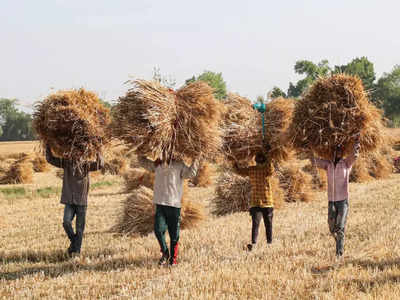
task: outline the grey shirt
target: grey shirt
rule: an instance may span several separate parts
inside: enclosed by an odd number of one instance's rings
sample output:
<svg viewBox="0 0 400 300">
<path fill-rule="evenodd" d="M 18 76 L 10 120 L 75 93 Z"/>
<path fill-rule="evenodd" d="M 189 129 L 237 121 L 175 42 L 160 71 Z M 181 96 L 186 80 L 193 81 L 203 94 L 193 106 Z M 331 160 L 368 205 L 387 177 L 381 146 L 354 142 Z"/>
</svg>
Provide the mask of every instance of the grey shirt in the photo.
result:
<svg viewBox="0 0 400 300">
<path fill-rule="evenodd" d="M 194 160 L 191 166 L 187 167 L 182 161 L 173 161 L 169 164 L 162 164 L 156 165 L 154 162 L 143 157 L 139 157 L 139 163 L 146 169 L 152 172 L 155 172 L 154 193 L 153 203 L 155 204 L 175 207 L 180 209 L 183 190 L 183 186 L 184 180 L 195 176 L 197 172 L 199 164 L 199 160 Z"/>
<path fill-rule="evenodd" d="M 87 205 L 87 200 L 89 189 L 90 182 L 89 173 L 91 171 L 96 171 L 104 167 L 104 161 L 101 154 L 96 162 L 89 162 L 85 164 L 79 169 L 74 167 L 73 162 L 60 158 L 54 157 L 49 146 L 46 149 L 46 158 L 47 162 L 56 167 L 64 169 L 63 182 L 62 188 L 61 203 L 64 204 L 71 204 L 85 206 Z"/>
</svg>

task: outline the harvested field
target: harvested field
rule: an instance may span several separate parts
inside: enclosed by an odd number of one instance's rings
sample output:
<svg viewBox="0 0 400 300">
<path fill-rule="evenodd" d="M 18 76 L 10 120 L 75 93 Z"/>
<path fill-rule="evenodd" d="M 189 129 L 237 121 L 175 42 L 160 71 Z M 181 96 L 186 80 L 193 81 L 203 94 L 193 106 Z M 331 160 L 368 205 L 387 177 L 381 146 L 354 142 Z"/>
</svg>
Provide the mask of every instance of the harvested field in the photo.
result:
<svg viewBox="0 0 400 300">
<path fill-rule="evenodd" d="M 350 211 L 346 232 L 345 258 L 337 263 L 334 253 L 334 241 L 328 231 L 326 219 L 327 209 L 326 190 L 316 192 L 316 200 L 308 203 L 289 203 L 274 212 L 274 241 L 270 247 L 266 247 L 264 227 L 260 226 L 259 244 L 252 253 L 242 250 L 250 240 L 251 222 L 248 212 L 233 213 L 222 217 L 208 217 L 199 227 L 182 231 L 180 241 L 179 265 L 173 269 L 157 267 L 157 263 L 160 256 L 158 244 L 153 234 L 136 238 L 116 235 L 108 230 L 115 224 L 116 208 L 128 195 L 123 193 L 123 183 L 119 176 L 106 176 L 104 180 L 116 180 L 118 184 L 90 191 L 86 231 L 80 258 L 69 259 L 64 255 L 68 244 L 62 226 L 62 215 L 64 206 L 59 204 L 59 194 L 52 194 L 47 197 L 5 198 L 4 188 L 17 192 L 19 187 L 30 188 L 60 187 L 61 181 L 54 176 L 56 171 L 53 167 L 50 173 L 34 173 L 34 184 L 1 186 L 0 194 L 0 298 L 9 299 L 37 298 L 44 299 L 128 299 L 132 298 L 145 299 L 169 298 L 180 299 L 194 298 L 201 299 L 352 299 L 398 299 L 400 295 L 398 279 L 400 273 L 399 220 L 400 174 L 392 174 L 389 178 L 362 184 L 350 183 Z M 212 201 L 215 185 L 208 188 L 191 188 L 190 192 L 195 201 L 209 205 Z"/>
</svg>

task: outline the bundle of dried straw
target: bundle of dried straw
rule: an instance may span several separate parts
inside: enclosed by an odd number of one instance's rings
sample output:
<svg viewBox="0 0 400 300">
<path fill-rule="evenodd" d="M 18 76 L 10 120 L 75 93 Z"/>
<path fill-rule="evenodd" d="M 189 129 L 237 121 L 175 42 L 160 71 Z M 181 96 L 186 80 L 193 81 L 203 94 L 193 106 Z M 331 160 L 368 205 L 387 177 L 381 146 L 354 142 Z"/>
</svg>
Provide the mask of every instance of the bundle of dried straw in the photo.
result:
<svg viewBox="0 0 400 300">
<path fill-rule="evenodd" d="M 341 74 L 337 74 L 329 77 L 319 79 L 313 84 L 303 98 L 296 103 L 293 120 L 289 129 L 289 133 L 288 137 L 296 149 L 301 150 L 312 150 L 320 157 L 332 160 L 336 145 L 342 145 L 345 150 L 345 155 L 350 154 L 353 150 L 354 138 L 360 131 L 361 135 L 361 151 L 366 152 L 370 152 L 374 150 L 383 142 L 384 130 L 381 111 L 368 101 L 367 93 L 364 90 L 361 80 L 353 76 Z"/>
<path fill-rule="evenodd" d="M 215 192 L 215 196 L 212 201 L 212 213 L 218 216 L 221 216 L 237 212 L 241 212 L 248 211 L 250 207 L 250 200 L 251 186 L 249 178 L 242 177 L 231 172 L 225 172 L 217 179 L 217 186 Z M 280 186 L 278 177 L 272 176 L 271 179 L 271 186 L 273 197 L 274 205 L 275 209 L 283 206 L 285 193 Z"/>
<path fill-rule="evenodd" d="M 155 208 L 152 202 L 153 198 L 153 191 L 147 187 L 141 186 L 124 201 L 121 213 L 117 218 L 117 224 L 112 229 L 112 231 L 129 235 L 145 235 L 153 231 L 154 225 L 154 220 Z M 181 229 L 190 229 L 198 226 L 201 221 L 205 219 L 204 206 L 198 203 L 186 199 L 182 200 L 181 217 Z"/>
<path fill-rule="evenodd" d="M 135 80 L 130 82 L 133 86 L 124 97 L 120 97 L 115 108 L 114 122 L 112 128 L 115 137 L 136 148 L 136 153 L 153 158 L 159 158 L 165 160 L 172 159 L 192 159 L 200 156 L 209 160 L 214 160 L 219 156 L 222 145 L 222 132 L 219 125 L 220 119 L 220 104 L 213 98 L 213 91 L 206 83 L 198 81 L 184 86 L 176 92 L 162 86 L 156 81 Z"/>
<path fill-rule="evenodd" d="M 40 102 L 36 105 L 33 117 L 33 126 L 39 138 L 44 145 L 49 144 L 56 155 L 65 159 L 74 161 L 77 167 L 81 166 L 85 162 L 89 160 L 94 160 L 97 152 L 102 152 L 103 148 L 109 141 L 107 130 L 111 120 L 110 119 L 109 110 L 100 103 L 99 98 L 93 93 L 81 89 L 77 90 L 60 91 L 47 97 L 44 101 Z"/>
<path fill-rule="evenodd" d="M 249 100 L 236 94 L 229 94 L 227 98 L 224 102 L 225 106 L 224 121 L 224 148 L 228 160 L 239 162 L 248 162 L 254 157 L 257 152 L 265 152 L 273 161 L 279 161 L 287 159 L 288 153 L 288 149 L 285 136 L 284 134 L 290 124 L 294 106 L 293 100 L 281 98 L 275 99 L 266 104 L 266 112 L 264 113 L 265 123 L 265 138 L 263 138 L 262 123 L 261 114 L 255 110 Z"/>
</svg>

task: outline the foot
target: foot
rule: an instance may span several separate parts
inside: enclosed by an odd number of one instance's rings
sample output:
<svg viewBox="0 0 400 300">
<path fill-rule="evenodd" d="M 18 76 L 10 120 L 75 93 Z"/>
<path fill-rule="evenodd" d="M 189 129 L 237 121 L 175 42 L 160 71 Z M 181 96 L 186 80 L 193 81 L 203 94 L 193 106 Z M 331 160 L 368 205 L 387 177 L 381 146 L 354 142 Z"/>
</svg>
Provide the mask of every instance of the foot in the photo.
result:
<svg viewBox="0 0 400 300">
<path fill-rule="evenodd" d="M 253 250 L 253 246 L 256 244 L 248 244 L 247 246 L 247 250 L 250 251 L 252 251 Z"/>
<path fill-rule="evenodd" d="M 174 259 L 175 260 L 170 260 L 169 262 L 169 266 L 172 267 L 176 267 L 178 264 L 176 260 Z"/>
<path fill-rule="evenodd" d="M 160 259 L 158 264 L 159 266 L 166 265 L 168 261 L 169 257 L 169 254 L 167 253 L 163 253 L 162 257 Z"/>
</svg>

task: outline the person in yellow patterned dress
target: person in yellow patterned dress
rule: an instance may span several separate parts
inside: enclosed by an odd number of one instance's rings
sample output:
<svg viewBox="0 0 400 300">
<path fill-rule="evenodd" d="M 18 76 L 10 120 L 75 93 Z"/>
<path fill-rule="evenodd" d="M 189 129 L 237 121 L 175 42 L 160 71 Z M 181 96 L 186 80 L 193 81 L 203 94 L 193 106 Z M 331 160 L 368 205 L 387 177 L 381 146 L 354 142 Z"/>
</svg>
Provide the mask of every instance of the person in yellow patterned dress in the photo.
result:
<svg viewBox="0 0 400 300">
<path fill-rule="evenodd" d="M 255 156 L 256 166 L 244 168 L 239 168 L 237 164 L 235 164 L 235 168 L 238 174 L 242 176 L 248 176 L 250 180 L 251 188 L 250 210 L 250 214 L 252 218 L 252 223 L 251 244 L 247 244 L 247 248 L 250 252 L 257 242 L 259 227 L 262 218 L 263 218 L 266 231 L 267 244 L 272 244 L 272 227 L 274 204 L 270 179 L 273 173 L 273 166 L 271 160 L 267 158 L 264 154 L 260 152 Z"/>
</svg>

